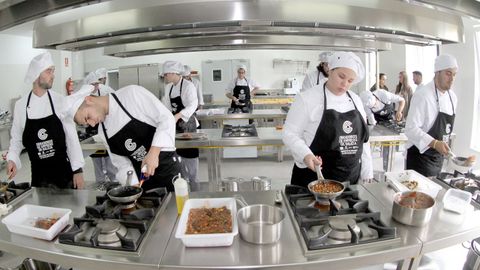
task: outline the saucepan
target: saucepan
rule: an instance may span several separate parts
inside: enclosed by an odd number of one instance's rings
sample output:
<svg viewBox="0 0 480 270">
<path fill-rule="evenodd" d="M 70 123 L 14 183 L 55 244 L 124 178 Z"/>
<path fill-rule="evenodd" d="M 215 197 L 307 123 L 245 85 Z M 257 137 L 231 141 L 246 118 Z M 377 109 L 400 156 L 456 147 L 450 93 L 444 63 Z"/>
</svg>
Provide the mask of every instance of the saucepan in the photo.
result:
<svg viewBox="0 0 480 270">
<path fill-rule="evenodd" d="M 392 211 L 392 218 L 393 218 L 401 223 L 408 225 L 417 226 L 422 226 L 426 224 L 430 221 L 435 203 L 435 200 L 429 195 L 425 193 L 416 191 L 405 191 L 403 192 L 398 192 L 394 195 Z"/>
<path fill-rule="evenodd" d="M 342 183 L 335 180 L 324 179 L 320 166 L 316 166 L 318 180 L 313 181 L 308 184 L 308 188 L 315 197 L 317 201 L 321 201 L 331 199 L 333 200 L 341 194 L 342 194 L 345 189 L 345 187 Z"/>
<path fill-rule="evenodd" d="M 283 222 L 285 218 L 285 213 L 281 208 L 265 204 L 261 204 L 247 205 L 243 197 L 239 196 L 235 196 L 242 206 L 242 207 L 237 213 L 237 219 L 240 235 L 242 239 L 248 242 L 256 244 L 272 244 L 278 242 L 280 238 L 282 230 Z"/>
<path fill-rule="evenodd" d="M 108 197 L 113 201 L 119 203 L 123 204 L 135 202 L 142 194 L 144 190 L 140 187 L 134 186 L 120 186 L 112 189 L 107 192 Z"/>
</svg>

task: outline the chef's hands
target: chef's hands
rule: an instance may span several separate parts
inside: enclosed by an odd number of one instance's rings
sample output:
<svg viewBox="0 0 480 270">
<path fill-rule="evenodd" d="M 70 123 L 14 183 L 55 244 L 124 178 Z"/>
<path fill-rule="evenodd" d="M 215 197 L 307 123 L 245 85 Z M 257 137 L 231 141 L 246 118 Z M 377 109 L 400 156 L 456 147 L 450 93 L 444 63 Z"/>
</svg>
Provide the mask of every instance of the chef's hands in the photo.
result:
<svg viewBox="0 0 480 270">
<path fill-rule="evenodd" d="M 432 148 L 441 154 L 445 156 L 447 156 L 450 151 L 448 144 L 443 141 L 438 140 L 434 140 L 428 145 Z"/>
<path fill-rule="evenodd" d="M 75 173 L 77 174 L 73 174 L 73 187 L 76 189 L 83 189 L 84 187 L 84 180 L 83 173 Z"/>
<path fill-rule="evenodd" d="M 179 122 L 177 121 L 182 118 L 182 114 L 180 113 L 178 113 L 174 115 L 175 121 L 175 122 Z"/>
<path fill-rule="evenodd" d="M 7 168 L 6 173 L 9 180 L 16 176 L 17 170 L 16 164 L 13 161 L 9 160 L 7 164 Z"/>
<path fill-rule="evenodd" d="M 322 160 L 320 156 L 314 156 L 313 154 L 309 154 L 304 157 L 304 162 L 307 167 L 313 171 L 316 172 L 315 166 L 317 165 L 321 166 L 322 164 Z"/>
<path fill-rule="evenodd" d="M 154 175 L 155 170 L 158 166 L 159 164 L 159 160 L 160 148 L 158 147 L 152 146 L 150 149 L 142 162 L 141 167 L 143 168 L 146 164 L 146 171 L 144 172 L 144 176 L 147 177 Z"/>
<path fill-rule="evenodd" d="M 403 112 L 401 111 L 397 111 L 395 115 L 395 117 L 397 121 L 401 121 L 403 116 Z"/>
</svg>

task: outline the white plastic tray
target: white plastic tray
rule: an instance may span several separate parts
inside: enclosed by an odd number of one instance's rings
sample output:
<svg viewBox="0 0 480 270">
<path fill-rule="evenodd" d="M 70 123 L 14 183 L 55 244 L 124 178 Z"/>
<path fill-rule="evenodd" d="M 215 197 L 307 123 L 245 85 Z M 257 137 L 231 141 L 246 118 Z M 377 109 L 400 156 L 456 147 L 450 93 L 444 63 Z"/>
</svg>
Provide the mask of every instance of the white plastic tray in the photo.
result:
<svg viewBox="0 0 480 270">
<path fill-rule="evenodd" d="M 442 190 L 442 187 L 419 173 L 413 170 L 406 170 L 402 172 L 386 172 L 385 174 L 386 180 L 396 186 L 399 191 L 406 191 L 411 190 L 401 182 L 407 181 L 411 181 L 413 180 L 418 182 L 418 186 L 412 190 L 417 191 L 421 191 L 435 198 L 440 190 Z"/>
<path fill-rule="evenodd" d="M 443 198 L 444 209 L 455 212 L 461 214 L 463 214 L 469 205 L 472 197 L 472 194 L 466 191 L 457 189 L 448 189 Z"/>
<path fill-rule="evenodd" d="M 230 246 L 233 242 L 234 237 L 238 234 L 238 226 L 236 216 L 237 212 L 236 207 L 236 202 L 235 198 L 207 198 L 203 199 L 190 199 L 186 201 L 177 226 L 175 237 L 181 239 L 184 245 L 188 247 L 203 247 L 226 246 Z M 214 208 L 222 207 L 225 206 L 232 212 L 232 233 L 203 234 L 185 234 L 186 230 L 189 211 L 193 208 L 203 208 L 201 207 Z"/>
<path fill-rule="evenodd" d="M 68 223 L 71 210 L 69 209 L 48 207 L 26 204 L 25 204 L 4 218 L 2 221 L 7 227 L 10 232 L 24 235 L 47 240 L 52 240 Z M 48 230 L 35 227 L 35 221 L 39 218 L 59 218 Z"/>
</svg>

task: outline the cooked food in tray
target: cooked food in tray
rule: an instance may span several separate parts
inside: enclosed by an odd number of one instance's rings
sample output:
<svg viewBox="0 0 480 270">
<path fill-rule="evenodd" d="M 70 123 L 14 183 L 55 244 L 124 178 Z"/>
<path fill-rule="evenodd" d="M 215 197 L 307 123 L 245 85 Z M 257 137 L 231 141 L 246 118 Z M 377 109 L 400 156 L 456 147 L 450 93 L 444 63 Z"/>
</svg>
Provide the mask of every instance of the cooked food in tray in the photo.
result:
<svg viewBox="0 0 480 270">
<path fill-rule="evenodd" d="M 191 208 L 188 217 L 187 225 L 186 234 L 203 234 L 226 233 L 232 233 L 232 212 L 224 206 L 217 208 Z"/>
<path fill-rule="evenodd" d="M 34 227 L 43 229 L 47 230 L 51 227 L 57 222 L 59 218 L 57 217 L 53 217 L 51 218 L 40 218 L 36 219 L 34 226 Z"/>
<path fill-rule="evenodd" d="M 407 181 L 402 181 L 401 184 L 402 184 L 408 188 L 408 189 L 414 191 L 412 190 L 416 190 L 418 186 L 418 182 L 414 180 L 405 180 Z"/>
</svg>

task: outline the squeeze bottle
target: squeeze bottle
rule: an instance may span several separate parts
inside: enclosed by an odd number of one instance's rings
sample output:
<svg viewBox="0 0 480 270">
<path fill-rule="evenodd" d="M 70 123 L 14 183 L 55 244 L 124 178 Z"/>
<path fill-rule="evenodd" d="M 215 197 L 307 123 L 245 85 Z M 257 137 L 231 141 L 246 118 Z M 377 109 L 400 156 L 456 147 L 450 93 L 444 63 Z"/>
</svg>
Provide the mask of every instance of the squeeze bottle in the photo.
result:
<svg viewBox="0 0 480 270">
<path fill-rule="evenodd" d="M 176 198 L 176 203 L 179 216 L 182 212 L 184 205 L 185 201 L 189 199 L 188 183 L 187 182 L 184 178 L 182 178 L 180 172 L 174 179 L 174 187 Z"/>
</svg>

